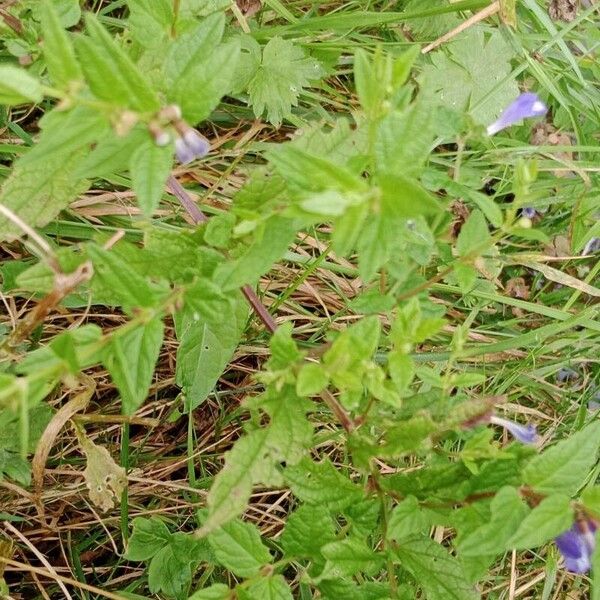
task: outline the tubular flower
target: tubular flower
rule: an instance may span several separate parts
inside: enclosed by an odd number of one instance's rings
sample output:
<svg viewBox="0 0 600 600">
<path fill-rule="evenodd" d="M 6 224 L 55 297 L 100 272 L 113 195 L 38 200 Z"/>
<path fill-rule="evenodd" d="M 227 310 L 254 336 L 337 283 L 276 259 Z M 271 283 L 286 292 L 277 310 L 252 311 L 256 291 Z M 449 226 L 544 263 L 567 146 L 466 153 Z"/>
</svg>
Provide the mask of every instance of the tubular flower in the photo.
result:
<svg viewBox="0 0 600 600">
<path fill-rule="evenodd" d="M 555 542 L 560 552 L 564 559 L 566 569 L 571 572 L 580 574 L 588 572 L 591 566 L 591 559 L 595 546 L 595 534 L 596 526 L 590 521 L 587 520 L 581 523 L 574 523 L 570 529 L 555 538 Z"/>
<path fill-rule="evenodd" d="M 522 443 L 527 444 L 534 444 L 537 440 L 537 434 L 536 427 L 530 424 L 526 425 L 523 425 L 516 422 L 493 415 L 490 418 L 490 423 L 501 426 L 508 430 L 513 436 L 516 439 Z"/>
<path fill-rule="evenodd" d="M 487 127 L 487 134 L 491 136 L 500 131 L 526 118 L 541 116 L 545 115 L 548 109 L 546 105 L 542 102 L 536 94 L 528 92 L 522 94 L 504 110 L 498 119 Z"/>
</svg>

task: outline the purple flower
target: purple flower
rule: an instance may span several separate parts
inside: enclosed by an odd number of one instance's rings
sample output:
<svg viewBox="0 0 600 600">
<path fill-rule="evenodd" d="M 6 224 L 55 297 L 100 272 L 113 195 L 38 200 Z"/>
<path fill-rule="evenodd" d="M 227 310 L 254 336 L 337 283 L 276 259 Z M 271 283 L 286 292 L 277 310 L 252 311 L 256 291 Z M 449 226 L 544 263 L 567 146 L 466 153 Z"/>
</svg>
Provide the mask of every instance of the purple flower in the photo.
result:
<svg viewBox="0 0 600 600">
<path fill-rule="evenodd" d="M 521 216 L 522 216 L 529 219 L 533 219 L 538 213 L 536 209 L 532 207 L 528 206 L 521 208 Z"/>
<path fill-rule="evenodd" d="M 541 116 L 545 115 L 548 109 L 535 93 L 523 93 L 511 104 L 503 111 L 498 120 L 487 127 L 487 134 L 491 136 L 500 131 L 526 118 Z"/>
<path fill-rule="evenodd" d="M 600 249 L 600 238 L 596 237 L 592 237 L 586 244 L 581 252 L 581 256 L 586 256 L 597 253 Z"/>
<path fill-rule="evenodd" d="M 522 425 L 513 421 L 493 415 L 490 418 L 490 423 L 502 426 L 506 429 L 519 441 L 525 444 L 534 444 L 537 440 L 536 426 L 530 424 L 526 425 Z"/>
<path fill-rule="evenodd" d="M 211 147 L 209 141 L 193 129 L 189 128 L 184 131 L 181 137 L 178 137 L 175 142 L 175 150 L 178 161 L 183 164 L 187 164 L 197 158 L 201 158 L 207 155 Z"/>
<path fill-rule="evenodd" d="M 578 372 L 573 369 L 569 367 L 563 367 L 557 372 L 556 377 L 556 381 L 559 383 L 563 383 L 577 380 L 581 376 Z"/>
<path fill-rule="evenodd" d="M 565 561 L 565 566 L 567 570 L 579 574 L 586 573 L 591 568 L 591 557 L 595 548 L 595 534 L 596 527 L 592 522 L 587 521 L 580 524 L 576 523 L 567 531 L 555 538 L 555 542 Z"/>
</svg>

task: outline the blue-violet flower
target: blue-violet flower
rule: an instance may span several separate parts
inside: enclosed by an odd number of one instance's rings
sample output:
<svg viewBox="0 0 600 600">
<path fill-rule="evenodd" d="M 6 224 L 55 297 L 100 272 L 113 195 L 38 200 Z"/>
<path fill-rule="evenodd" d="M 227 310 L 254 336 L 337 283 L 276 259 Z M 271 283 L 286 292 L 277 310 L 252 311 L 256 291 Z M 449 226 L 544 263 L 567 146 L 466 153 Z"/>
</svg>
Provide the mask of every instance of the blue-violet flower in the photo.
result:
<svg viewBox="0 0 600 600">
<path fill-rule="evenodd" d="M 590 521 L 585 521 L 580 523 L 574 523 L 570 529 L 555 538 L 555 542 L 565 562 L 565 566 L 568 571 L 580 574 L 585 573 L 590 570 L 591 564 L 591 559 L 595 546 L 595 534 L 596 526 Z"/>
<path fill-rule="evenodd" d="M 537 434 L 536 427 L 530 424 L 526 425 L 523 425 L 516 422 L 493 415 L 490 418 L 490 423 L 501 426 L 508 430 L 513 436 L 517 440 L 525 444 L 534 444 L 537 440 Z"/>
<path fill-rule="evenodd" d="M 545 115 L 548 109 L 535 93 L 528 92 L 522 94 L 504 110 L 498 119 L 487 127 L 487 134 L 491 136 L 500 131 L 526 118 L 541 116 Z"/>
</svg>

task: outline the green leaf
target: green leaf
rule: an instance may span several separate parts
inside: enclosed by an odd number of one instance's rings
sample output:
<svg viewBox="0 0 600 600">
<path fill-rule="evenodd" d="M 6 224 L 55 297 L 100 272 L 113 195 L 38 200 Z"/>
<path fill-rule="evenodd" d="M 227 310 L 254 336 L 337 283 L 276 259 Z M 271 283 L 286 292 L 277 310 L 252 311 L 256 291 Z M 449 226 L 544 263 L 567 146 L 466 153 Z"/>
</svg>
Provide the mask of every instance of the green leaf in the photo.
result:
<svg viewBox="0 0 600 600">
<path fill-rule="evenodd" d="M 596 544 L 596 547 L 593 553 L 591 562 L 592 562 L 591 568 L 592 572 L 592 583 L 591 596 L 590 600 L 600 600 L 600 546 Z"/>
<path fill-rule="evenodd" d="M 293 600 L 292 592 L 288 584 L 282 575 L 275 575 L 262 578 L 248 587 L 248 593 L 252 600 Z"/>
<path fill-rule="evenodd" d="M 378 179 L 382 194 L 381 202 L 383 214 L 388 218 L 394 219 L 405 218 L 415 218 L 419 216 L 432 217 L 439 215 L 444 206 L 415 180 L 397 173 L 381 175 Z"/>
<path fill-rule="evenodd" d="M 209 518 L 202 528 L 203 532 L 208 532 L 238 515 L 243 511 L 247 504 L 254 484 L 261 483 L 265 485 L 282 485 L 283 481 L 279 469 L 281 462 L 291 466 L 299 463 L 306 450 L 312 443 L 312 425 L 306 420 L 306 412 L 310 404 L 297 397 L 289 385 L 280 391 L 267 393 L 256 400 L 271 418 L 267 426 L 254 430 L 240 438 L 226 456 L 225 466 L 216 477 L 208 496 Z"/>
<path fill-rule="evenodd" d="M 382 102 L 387 90 L 384 88 L 388 83 L 376 67 L 381 59 L 380 55 L 376 56 L 373 62 L 370 60 L 368 55 L 363 49 L 359 49 L 355 52 L 354 59 L 354 77 L 356 90 L 361 106 L 367 115 L 374 116 L 380 111 Z"/>
<path fill-rule="evenodd" d="M 80 193 L 84 191 L 88 184 L 75 177 L 73 173 L 80 156 L 79 151 L 67 156 L 61 154 L 47 155 L 45 160 L 27 164 L 16 163 L 10 176 L 3 184 L 0 194 L 0 203 L 9 208 L 31 227 L 42 227 L 48 223 Z M 15 238 L 23 235 L 23 231 L 3 216 L 0 216 L 0 239 Z"/>
<path fill-rule="evenodd" d="M 459 549 L 461 557 L 471 557 L 495 555 L 504 551 L 508 541 L 519 527 L 529 511 L 526 505 L 515 488 L 507 486 L 500 489 L 492 501 L 491 506 L 491 517 L 490 521 L 476 528 L 459 541 Z"/>
<path fill-rule="evenodd" d="M 273 335 L 270 342 L 271 357 L 267 363 L 267 368 L 274 371 L 284 369 L 295 364 L 302 359 L 302 354 L 299 350 L 292 336 L 292 323 L 286 323 L 277 329 Z"/>
<path fill-rule="evenodd" d="M 172 545 L 166 545 L 159 550 L 152 560 L 148 570 L 148 588 L 153 595 L 162 592 L 171 597 L 178 597 L 190 586 L 192 579 L 192 569 L 189 561 L 181 560 L 174 552 Z"/>
<path fill-rule="evenodd" d="M 270 270 L 273 264 L 281 258 L 294 239 L 298 227 L 296 221 L 278 216 L 273 216 L 264 222 L 264 229 L 256 235 L 251 243 L 236 260 L 231 260 L 219 267 L 215 276 L 217 283 L 221 284 L 224 290 L 230 290 L 237 289 L 246 284 L 254 285 L 260 276 Z"/>
<path fill-rule="evenodd" d="M 127 545 L 125 556 L 126 560 L 139 561 L 146 561 L 150 559 L 162 548 L 170 542 L 172 536 L 163 521 L 156 517 L 147 518 L 137 517 L 132 522 L 133 529 Z"/>
<path fill-rule="evenodd" d="M 222 303 L 221 321 L 213 322 L 192 309 L 187 308 L 178 315 L 176 331 L 180 343 L 177 354 L 176 371 L 176 383 L 182 388 L 186 398 L 186 409 L 192 410 L 201 404 L 215 387 L 217 381 L 230 361 L 245 328 L 248 314 L 247 305 L 240 293 L 236 293 L 234 302 Z"/>
<path fill-rule="evenodd" d="M 223 36 L 225 21 L 223 13 L 218 13 L 206 18 L 194 28 L 179 36 L 170 47 L 164 67 L 169 99 L 181 107 L 184 117 L 193 123 L 203 120 L 209 116 L 224 95 L 230 92 L 240 53 L 239 40 L 233 40 L 225 44 L 219 44 Z"/>
<path fill-rule="evenodd" d="M 138 127 L 125 137 L 117 137 L 112 130 L 100 139 L 95 146 L 80 163 L 76 172 L 77 177 L 105 177 L 125 171 L 132 155 L 148 138 L 148 131 L 143 127 Z"/>
<path fill-rule="evenodd" d="M 388 356 L 388 367 L 390 375 L 400 394 L 406 393 L 414 378 L 415 372 L 415 367 L 413 359 L 408 355 L 398 351 L 391 351 Z"/>
<path fill-rule="evenodd" d="M 42 87 L 39 81 L 22 68 L 7 64 L 2 64 L 0 67 L 0 104 L 11 105 L 16 105 L 30 102 L 37 103 L 41 102 L 44 96 Z"/>
<path fill-rule="evenodd" d="M 104 136 L 109 130 L 109 124 L 105 117 L 98 111 L 85 106 L 78 106 L 68 111 L 55 110 L 46 114 L 41 122 L 43 131 L 36 145 L 20 158 L 20 163 L 24 165 L 31 165 L 36 164 L 40 167 L 45 164 L 49 156 L 62 156 L 67 159 L 73 153 L 84 148 L 87 150 L 94 142 Z"/>
<path fill-rule="evenodd" d="M 173 150 L 171 146 L 159 147 L 149 136 L 136 150 L 130 158 L 130 167 L 133 189 L 136 194 L 138 202 L 145 216 L 150 217 L 158 206 L 168 177 L 171 171 Z"/>
<path fill-rule="evenodd" d="M 363 181 L 356 175 L 344 167 L 325 158 L 313 155 L 290 144 L 280 146 L 268 154 L 268 158 L 283 178 L 306 191 L 320 191 L 334 189 L 346 192 L 353 192 L 364 191 L 366 187 Z"/>
<path fill-rule="evenodd" d="M 131 59 L 117 44 L 112 37 L 92 14 L 88 13 L 85 18 L 89 37 L 82 36 L 78 39 L 76 48 L 82 69 L 92 92 L 100 99 L 106 101 L 112 105 L 117 105 L 142 112 L 154 112 L 161 106 L 157 96 Z"/>
<path fill-rule="evenodd" d="M 491 244 L 491 238 L 486 220 L 483 214 L 480 210 L 474 210 L 462 227 L 456 243 L 456 248 L 461 257 L 474 252 L 480 254 L 486 250 L 486 245 Z"/>
<path fill-rule="evenodd" d="M 423 511 L 420 506 L 418 500 L 413 496 L 408 496 L 393 509 L 388 522 L 387 533 L 389 539 L 400 541 L 405 538 L 417 534 L 421 534 L 428 524 L 428 522 Z"/>
<path fill-rule="evenodd" d="M 192 582 L 192 574 L 196 569 L 199 563 L 208 561 L 211 554 L 206 540 L 200 539 L 192 534 L 178 532 L 172 535 L 168 544 L 164 545 L 154 556 L 151 561 L 148 573 L 148 587 L 153 594 L 161 592 L 170 597 L 182 598 L 187 597 L 187 593 Z"/>
<path fill-rule="evenodd" d="M 317 463 L 305 458 L 295 466 L 287 466 L 284 471 L 285 479 L 295 496 L 308 504 L 319 505 L 330 511 L 340 511 L 364 498 L 362 489 L 340 473 L 328 460 Z"/>
<path fill-rule="evenodd" d="M 591 511 L 597 515 L 595 516 L 600 516 L 600 485 L 596 485 L 591 487 L 587 487 L 583 492 L 581 496 L 580 500 L 585 507 Z"/>
<path fill-rule="evenodd" d="M 537 547 L 569 529 L 573 522 L 573 510 L 570 505 L 570 498 L 562 494 L 556 494 L 545 498 L 527 515 L 511 538 L 506 542 L 506 549 L 515 549 L 519 550 Z"/>
<path fill-rule="evenodd" d="M 301 368 L 298 374 L 296 385 L 296 391 L 298 395 L 308 397 L 316 395 L 324 389 L 328 384 L 329 378 L 326 372 L 320 364 L 312 363 L 305 363 Z"/>
<path fill-rule="evenodd" d="M 31 467 L 28 461 L 16 453 L 10 452 L 3 448 L 0 448 L 0 482 L 4 475 L 15 481 L 17 483 L 22 486 L 28 487 L 31 483 Z"/>
<path fill-rule="evenodd" d="M 260 66 L 254 75 L 248 86 L 251 101 L 255 116 L 260 117 L 266 109 L 268 121 L 278 127 L 284 118 L 289 117 L 293 106 L 297 106 L 299 96 L 303 88 L 309 85 L 312 80 L 320 78 L 322 70 L 318 61 L 307 57 L 302 49 L 296 46 L 291 41 L 276 37 L 272 37 L 264 48 Z"/>
<path fill-rule="evenodd" d="M 156 294 L 150 283 L 124 260 L 115 253 L 104 249 L 91 243 L 87 248 L 88 255 L 93 262 L 94 270 L 93 284 L 96 279 L 104 287 L 111 289 L 120 303 L 127 311 L 137 307 L 150 307 L 156 302 Z"/>
<path fill-rule="evenodd" d="M 79 0 L 44 0 L 51 5 L 53 11 L 57 17 L 59 25 L 63 28 L 70 28 L 77 24 L 81 18 L 81 10 Z M 35 19 L 41 22 L 44 27 L 44 3 L 37 1 L 33 3 L 32 10 Z"/>
<path fill-rule="evenodd" d="M 375 575 L 383 562 L 383 555 L 376 553 L 372 550 L 362 541 L 352 537 L 349 537 L 340 541 L 331 542 L 322 546 L 321 551 L 327 562 L 320 577 L 324 579 L 328 578 L 347 577 L 363 572 L 368 575 Z"/>
<path fill-rule="evenodd" d="M 255 577 L 264 565 L 272 562 L 272 557 L 267 547 L 262 543 L 260 533 L 257 527 L 251 523 L 235 520 L 224 525 L 209 535 L 208 540 L 218 562 L 239 577 Z"/>
<path fill-rule="evenodd" d="M 71 82 L 82 80 L 81 70 L 75 56 L 74 48 L 53 5 L 49 0 L 45 0 L 41 5 L 41 21 L 43 36 L 43 51 L 50 78 L 54 85 L 63 89 L 67 89 Z"/>
<path fill-rule="evenodd" d="M 230 600 L 232 592 L 229 587 L 223 584 L 218 583 L 197 591 L 188 598 L 188 600 Z"/>
<path fill-rule="evenodd" d="M 467 110 L 476 122 L 485 125 L 493 122 L 507 105 L 518 96 L 519 90 L 511 70 L 512 51 L 499 30 L 486 36 L 485 29 L 481 26 L 475 26 L 446 46 L 448 54 L 440 51 L 431 54 L 432 64 L 424 67 L 422 84 L 425 89 L 436 94 L 438 103 L 443 106 L 459 112 Z"/>
<path fill-rule="evenodd" d="M 417 102 L 401 112 L 396 110 L 384 118 L 378 127 L 375 148 L 377 159 L 377 169 L 391 173 L 400 173 L 406 176 L 414 177 L 419 175 L 427 158 L 431 151 L 435 132 L 432 110 L 422 102 Z"/>
<path fill-rule="evenodd" d="M 476 600 L 478 596 L 468 581 L 459 562 L 440 545 L 426 537 L 415 537 L 406 540 L 396 548 L 396 553 L 403 567 L 408 570 L 424 591 L 428 600 Z"/>
<path fill-rule="evenodd" d="M 175 16 L 173 10 L 173 2 L 170 0 L 128 0 L 129 14 L 128 24 L 133 38 L 140 44 L 145 47 L 155 47 L 160 45 L 164 46 L 168 41 L 164 39 L 170 31 L 175 22 Z"/>
<path fill-rule="evenodd" d="M 532 487 L 536 491 L 543 494 L 563 493 L 569 495 L 573 494 L 584 482 L 597 459 L 598 449 L 600 445 L 600 422 L 595 421 L 570 437 L 559 442 L 530 461 L 526 466 L 523 472 L 523 483 Z"/>
<path fill-rule="evenodd" d="M 121 397 L 122 409 L 125 414 L 133 414 L 146 398 L 151 384 L 155 366 L 162 345 L 164 328 L 161 318 L 155 318 L 124 333 L 116 332 L 112 337 L 103 361 L 118 389 Z"/>
<path fill-rule="evenodd" d="M 170 87 L 175 87 L 193 74 L 199 64 L 203 64 L 221 41 L 224 33 L 225 19 L 223 12 L 209 16 L 194 27 L 176 38 L 169 48 L 165 63 L 165 72 Z M 154 0 L 143 0 L 144 3 L 150 3 L 154 4 Z M 168 0 L 163 1 L 171 5 L 173 4 Z M 144 37 L 148 34 L 144 31 Z M 157 4 L 161 4 L 162 0 Z"/>
<path fill-rule="evenodd" d="M 322 559 L 320 548 L 325 544 L 335 541 L 335 534 L 334 521 L 326 508 L 318 505 L 302 505 L 289 515 L 280 539 L 281 544 L 287 557 L 305 557 L 314 560 Z"/>
</svg>

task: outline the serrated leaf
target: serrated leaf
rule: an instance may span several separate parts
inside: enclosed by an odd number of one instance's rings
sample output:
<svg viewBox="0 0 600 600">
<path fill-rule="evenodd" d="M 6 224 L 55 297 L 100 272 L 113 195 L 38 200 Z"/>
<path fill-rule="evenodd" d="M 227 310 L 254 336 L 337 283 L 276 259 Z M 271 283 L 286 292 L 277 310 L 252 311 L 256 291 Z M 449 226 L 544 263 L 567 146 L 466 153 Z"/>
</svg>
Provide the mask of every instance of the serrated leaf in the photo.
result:
<svg viewBox="0 0 600 600">
<path fill-rule="evenodd" d="M 275 575 L 268 577 L 264 577 L 252 584 L 248 588 L 248 593 L 252 600 L 293 600 L 292 592 L 288 584 L 282 575 Z"/>
<path fill-rule="evenodd" d="M 109 129 L 108 120 L 98 111 L 85 106 L 78 106 L 68 111 L 61 111 L 55 110 L 46 114 L 41 122 L 43 132 L 35 146 L 21 157 L 20 163 L 27 166 L 36 164 L 42 168 L 49 156 L 60 156 L 67 157 L 71 154 L 83 148 L 89 148 L 91 144 L 105 135 Z"/>
<path fill-rule="evenodd" d="M 81 9 L 79 0 L 47 0 L 51 6 L 57 17 L 61 27 L 66 28 L 72 27 L 80 21 L 81 17 Z M 43 23 L 43 7 L 41 2 L 33 2 L 32 11 L 35 18 Z"/>
<path fill-rule="evenodd" d="M 96 96 L 112 105 L 116 105 L 142 112 L 153 112 L 159 109 L 160 104 L 157 96 L 134 63 L 93 15 L 89 13 L 86 16 L 86 23 L 89 36 L 81 36 L 77 41 L 76 49 L 84 75 L 92 91 Z"/>
<path fill-rule="evenodd" d="M 287 323 L 277 328 L 270 341 L 271 356 L 267 364 L 267 368 L 271 370 L 279 370 L 284 369 L 298 362 L 302 358 L 302 354 L 299 350 L 295 341 L 292 336 L 292 327 L 291 323 Z"/>
<path fill-rule="evenodd" d="M 316 395 L 324 389 L 328 384 L 329 378 L 326 372 L 320 364 L 312 363 L 305 363 L 301 368 L 298 374 L 296 385 L 296 391 L 299 396 L 304 396 L 308 397 Z"/>
<path fill-rule="evenodd" d="M 476 252 L 480 254 L 485 250 L 486 245 L 491 242 L 491 238 L 486 220 L 483 214 L 480 210 L 474 210 L 462 227 L 456 243 L 456 248 L 461 257 L 471 253 Z"/>
<path fill-rule="evenodd" d="M 197 591 L 188 598 L 188 600 L 230 600 L 232 591 L 226 585 L 218 583 Z"/>
<path fill-rule="evenodd" d="M 199 64 L 204 64 L 221 40 L 223 36 L 225 24 L 224 14 L 220 13 L 206 18 L 199 23 L 193 28 L 179 36 L 170 47 L 166 57 L 165 70 L 169 87 L 175 87 L 193 74 Z"/>
<path fill-rule="evenodd" d="M 340 541 L 331 542 L 325 545 L 321 548 L 321 552 L 326 559 L 326 564 L 320 576 L 324 579 L 328 578 L 347 577 L 363 572 L 368 575 L 375 575 L 380 567 L 384 559 L 383 555 L 376 553 L 362 541 L 352 537 L 349 537 Z"/>
<path fill-rule="evenodd" d="M 491 506 L 491 518 L 489 522 L 482 525 L 475 529 L 459 541 L 459 549 L 461 557 L 466 556 L 470 557 L 494 555 L 504 551 L 508 541 L 519 527 L 529 511 L 526 505 L 515 488 L 509 486 L 500 489 L 492 501 Z"/>
<path fill-rule="evenodd" d="M 434 132 L 432 111 L 423 103 L 416 102 L 402 112 L 396 111 L 391 113 L 383 119 L 378 128 L 375 149 L 377 160 L 377 169 L 391 173 L 400 173 L 410 177 L 414 177 L 419 175 L 430 152 L 433 142 Z"/>
<path fill-rule="evenodd" d="M 224 32 L 225 18 L 221 12 L 206 18 L 194 28 L 180 35 L 170 47 L 165 64 L 165 69 L 169 98 L 180 106 L 184 115 L 192 124 L 207 118 L 223 96 L 230 91 L 240 52 L 238 40 L 234 40 L 226 44 L 220 44 Z"/>
<path fill-rule="evenodd" d="M 526 466 L 523 472 L 523 482 L 542 494 L 562 493 L 571 495 L 582 485 L 596 461 L 600 442 L 600 422 L 596 421 L 568 438 L 561 441 L 531 460 Z"/>
<path fill-rule="evenodd" d="M 0 448 L 0 482 L 4 476 L 6 476 L 23 486 L 28 487 L 31 483 L 31 467 L 28 461 L 16 453 L 10 452 L 3 448 Z"/>
<path fill-rule="evenodd" d="M 162 345 L 164 326 L 160 318 L 155 318 L 124 333 L 117 332 L 111 339 L 103 361 L 119 391 L 124 414 L 133 414 L 146 398 L 152 379 L 157 359 Z"/>
<path fill-rule="evenodd" d="M 150 217 L 158 206 L 168 177 L 171 171 L 173 150 L 171 146 L 159 147 L 149 136 L 134 152 L 130 160 L 130 169 L 133 189 L 136 194 L 137 200 L 145 216 Z"/>
<path fill-rule="evenodd" d="M 160 549 L 151 561 L 148 571 L 148 587 L 151 593 L 155 594 L 162 591 L 169 596 L 173 597 L 177 597 L 190 585 L 192 578 L 192 572 L 190 562 L 181 560 L 175 555 L 172 545 L 166 545 Z"/>
<path fill-rule="evenodd" d="M 408 496 L 393 509 L 388 522 L 387 533 L 389 539 L 400 541 L 405 538 L 417 534 L 421 534 L 428 524 L 426 517 L 419 504 L 418 500 L 413 496 Z"/>
<path fill-rule="evenodd" d="M 72 154 L 65 156 L 61 154 L 48 155 L 45 160 L 23 165 L 16 163 L 10 176 L 3 184 L 0 194 L 0 203 L 9 208 L 30 226 L 39 227 L 44 226 L 51 220 L 79 194 L 86 190 L 88 183 L 75 177 L 73 173 L 81 154 L 77 151 Z M 22 236 L 24 232 L 5 217 L 0 215 L 0 239 L 15 238 Z"/>
<path fill-rule="evenodd" d="M 519 90 L 511 70 L 510 60 L 512 56 L 511 49 L 499 31 L 495 31 L 486 37 L 484 28 L 477 25 L 447 45 L 447 55 L 442 50 L 431 54 L 432 64 L 423 68 L 423 87 L 437 94 L 439 104 L 457 111 L 468 111 L 476 122 L 483 124 L 492 123 L 506 106 L 519 95 Z"/>
<path fill-rule="evenodd" d="M 101 138 L 95 146 L 80 163 L 75 174 L 78 177 L 106 177 L 126 170 L 130 158 L 134 152 L 148 138 L 148 131 L 140 127 L 135 129 L 127 137 L 117 137 L 112 130 L 105 136 Z"/>
<path fill-rule="evenodd" d="M 408 570 L 424 591 L 428 600 L 475 600 L 479 597 L 469 583 L 460 564 L 445 548 L 428 538 L 422 537 L 415 537 L 406 540 L 396 548 L 396 553 L 403 567 Z"/>
<path fill-rule="evenodd" d="M 41 21 L 43 36 L 43 52 L 50 78 L 55 86 L 65 89 L 69 87 L 70 82 L 82 80 L 82 72 L 76 59 L 73 46 L 53 5 L 49 0 L 45 0 L 41 5 Z"/>
<path fill-rule="evenodd" d="M 280 541 L 287 557 L 305 557 L 314 560 L 323 559 L 320 550 L 323 545 L 335 541 L 334 521 L 326 508 L 316 505 L 302 505 L 288 516 Z"/>
<path fill-rule="evenodd" d="M 128 541 L 125 557 L 127 560 L 138 561 L 145 561 L 151 559 L 161 548 L 170 543 L 172 535 L 162 520 L 156 517 L 147 518 L 137 517 L 132 521 L 132 534 Z"/>
<path fill-rule="evenodd" d="M 260 533 L 256 526 L 250 523 L 238 520 L 234 520 L 222 526 L 208 536 L 208 540 L 218 562 L 236 575 L 247 578 L 256 576 L 264 565 L 272 562 L 272 557 L 267 547 L 262 543 Z"/>
<path fill-rule="evenodd" d="M 231 359 L 246 325 L 248 313 L 247 306 L 240 293 L 236 293 L 234 301 L 222 303 L 221 321 L 213 321 L 192 309 L 185 309 L 177 319 L 177 336 L 180 342 L 177 354 L 176 373 L 176 384 L 181 386 L 186 397 L 186 408 L 191 411 L 202 403 L 215 386 L 217 381 Z"/>
<path fill-rule="evenodd" d="M 217 283 L 221 284 L 224 290 L 230 290 L 237 289 L 243 285 L 248 284 L 254 285 L 260 276 L 272 268 L 272 265 L 280 259 L 294 239 L 298 227 L 296 221 L 278 216 L 273 216 L 264 223 L 264 231 L 256 235 L 252 242 L 237 259 L 228 261 L 219 267 L 215 276 Z"/>
<path fill-rule="evenodd" d="M 111 289 L 123 307 L 127 310 L 137 307 L 150 307 L 156 302 L 156 295 L 146 278 L 142 276 L 124 260 L 115 253 L 92 244 L 87 247 L 88 255 L 93 262 L 94 270 L 93 284 L 96 279 L 104 287 Z"/>
<path fill-rule="evenodd" d="M 301 462 L 294 466 L 288 466 L 284 471 L 284 476 L 294 495 L 308 504 L 320 505 L 330 511 L 339 511 L 361 500 L 363 496 L 362 489 L 336 470 L 329 460 L 316 463 L 305 457 Z"/>
<path fill-rule="evenodd" d="M 282 478 L 277 468 L 282 463 L 294 465 L 299 463 L 305 451 L 312 444 L 312 426 L 306 419 L 307 404 L 295 395 L 292 388 L 287 387 L 278 392 L 261 398 L 261 404 L 270 416 L 270 423 L 265 427 L 251 431 L 236 442 L 232 450 L 227 453 L 224 467 L 215 479 L 208 496 L 209 518 L 202 528 L 202 532 L 208 532 L 238 515 L 243 511 L 247 504 L 254 484 L 261 483 L 265 485 L 282 485 Z"/>
<path fill-rule="evenodd" d="M 506 543 L 506 549 L 515 549 L 519 550 L 537 547 L 569 529 L 573 522 L 573 510 L 570 505 L 570 498 L 562 494 L 556 494 L 543 499 L 524 519 L 514 534 Z"/>
<path fill-rule="evenodd" d="M 166 36 L 175 24 L 175 16 L 173 10 L 173 3 L 169 0 L 128 0 L 129 13 L 128 24 L 134 39 L 144 47 L 154 47 L 158 45 L 164 45 Z"/>
<path fill-rule="evenodd" d="M 43 92 L 42 87 L 39 81 L 22 68 L 6 64 L 0 65 L 0 104 L 11 105 L 16 105 L 30 102 L 39 103 L 43 98 Z"/>
<path fill-rule="evenodd" d="M 255 116 L 260 117 L 266 110 L 268 119 L 274 126 L 279 126 L 284 118 L 290 115 L 293 106 L 297 106 L 299 96 L 303 88 L 308 86 L 312 80 L 317 79 L 321 76 L 321 65 L 314 59 L 306 57 L 304 51 L 290 41 L 277 37 L 272 37 L 263 50 L 261 63 L 248 86 L 251 101 Z"/>
</svg>

